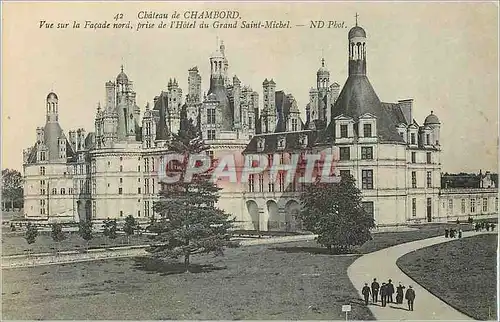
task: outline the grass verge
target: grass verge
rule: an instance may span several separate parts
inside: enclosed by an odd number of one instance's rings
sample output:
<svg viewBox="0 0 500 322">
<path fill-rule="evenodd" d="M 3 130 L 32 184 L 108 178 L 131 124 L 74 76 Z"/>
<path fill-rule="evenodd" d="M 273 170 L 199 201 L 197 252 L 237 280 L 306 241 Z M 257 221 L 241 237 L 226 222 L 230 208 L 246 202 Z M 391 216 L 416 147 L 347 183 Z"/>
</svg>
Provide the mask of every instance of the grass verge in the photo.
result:
<svg viewBox="0 0 500 322">
<path fill-rule="evenodd" d="M 497 234 L 487 234 L 466 238 L 432 246 L 413 252 L 401 257 L 397 262 L 398 267 L 433 294 L 458 310 L 476 319 L 483 320 L 496 320 L 496 274 Z"/>
</svg>

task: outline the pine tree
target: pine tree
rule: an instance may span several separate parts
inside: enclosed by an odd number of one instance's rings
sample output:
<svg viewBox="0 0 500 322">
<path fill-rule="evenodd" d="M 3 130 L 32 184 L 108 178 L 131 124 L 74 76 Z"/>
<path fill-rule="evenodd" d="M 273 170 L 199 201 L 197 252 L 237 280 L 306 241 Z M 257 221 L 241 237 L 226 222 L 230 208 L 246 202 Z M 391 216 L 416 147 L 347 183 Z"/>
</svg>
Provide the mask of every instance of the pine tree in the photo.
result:
<svg viewBox="0 0 500 322">
<path fill-rule="evenodd" d="M 190 182 L 184 182 L 184 174 L 182 170 L 187 168 L 189 155 L 201 153 L 207 149 L 199 133 L 190 120 L 184 118 L 178 135 L 174 135 L 172 141 L 169 145 L 169 150 L 185 155 L 184 163 L 180 164 L 181 176 L 178 182 L 170 184 L 164 184 L 159 194 L 160 200 L 154 203 L 154 211 L 161 216 L 156 221 L 152 221 L 149 228 L 151 232 L 156 233 L 155 239 L 158 243 L 147 250 L 155 256 L 160 257 L 166 256 L 176 259 L 183 256 L 185 273 L 189 271 L 190 257 L 195 254 L 213 252 L 217 255 L 222 255 L 224 247 L 235 247 L 236 243 L 231 241 L 231 231 L 234 221 L 230 219 L 230 215 L 215 206 L 218 200 L 220 189 L 210 180 L 211 170 L 199 175 L 195 175 Z"/>
<path fill-rule="evenodd" d="M 317 182 L 307 185 L 301 197 L 302 207 L 299 217 L 302 221 L 305 228 L 310 231 L 318 235 L 317 242 L 331 250 L 339 252 L 345 252 L 350 250 L 354 246 L 361 245 L 371 239 L 371 234 L 370 229 L 375 227 L 374 220 L 372 216 L 366 213 L 362 206 L 362 202 L 361 191 L 355 186 L 355 182 L 353 176 L 346 176 L 338 183 L 323 183 Z"/>
</svg>

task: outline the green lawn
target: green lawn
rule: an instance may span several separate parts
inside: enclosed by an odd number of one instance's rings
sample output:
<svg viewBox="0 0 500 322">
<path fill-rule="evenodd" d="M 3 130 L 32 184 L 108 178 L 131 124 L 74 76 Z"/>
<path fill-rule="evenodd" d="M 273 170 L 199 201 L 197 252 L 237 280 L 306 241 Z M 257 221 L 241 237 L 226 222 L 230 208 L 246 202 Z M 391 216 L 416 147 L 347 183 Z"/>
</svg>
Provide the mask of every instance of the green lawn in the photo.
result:
<svg viewBox="0 0 500 322">
<path fill-rule="evenodd" d="M 67 239 L 59 243 L 54 242 L 51 237 L 49 232 L 40 232 L 34 244 L 28 245 L 24 237 L 21 233 L 17 234 L 2 234 L 2 255 L 7 256 L 17 254 L 26 254 L 26 250 L 31 249 L 31 253 L 42 253 L 53 252 L 57 249 L 61 251 L 66 250 L 73 250 L 84 249 L 86 246 L 86 242 L 76 233 L 67 234 Z M 127 245 L 127 237 L 120 233 L 115 240 L 111 240 L 100 234 L 94 234 L 94 238 L 89 242 L 89 248 L 107 247 L 116 246 L 122 246 Z M 130 244 L 134 245 L 143 244 L 148 244 L 152 241 L 146 235 L 140 236 L 130 236 Z"/>
<path fill-rule="evenodd" d="M 134 319 L 138 320 L 167 319 L 219 320 L 250 319 L 288 320 L 292 319 L 313 320 L 340 320 L 345 317 L 340 307 L 345 304 L 352 304 L 351 318 L 358 320 L 374 319 L 371 313 L 361 302 L 346 273 L 347 268 L 357 256 L 313 255 L 307 252 L 289 253 L 272 249 L 272 245 L 229 249 L 224 257 L 201 256 L 193 258 L 194 268 L 198 273 L 178 274 L 179 265 L 158 264 L 143 258 L 135 258 L 7 270 L 3 270 L 2 311 L 4 319 L 111 319 L 116 320 Z"/>
<path fill-rule="evenodd" d="M 420 284 L 447 303 L 473 318 L 483 320 L 496 320 L 496 262 L 498 237 L 496 233 L 471 237 L 429 247 L 410 253 L 400 258 L 397 263 L 402 270 Z"/>
<path fill-rule="evenodd" d="M 3 270 L 3 318 L 8 319 L 135 319 L 187 319 L 206 320 L 258 319 L 281 320 L 299 319 L 306 320 L 343 320 L 345 316 L 341 309 L 342 304 L 351 304 L 353 310 L 349 317 L 354 320 L 374 319 L 371 313 L 361 302 L 346 273 L 348 266 L 360 255 L 348 256 L 331 255 L 313 241 L 303 241 L 290 243 L 229 249 L 224 257 L 201 256 L 192 258 L 193 268 L 197 273 L 179 274 L 180 265 L 160 264 L 144 258 L 133 258 L 7 270 Z M 358 253 L 366 253 L 404 242 L 441 235 L 444 227 L 424 227 L 415 231 L 373 234 L 373 239 L 358 249 Z M 81 243 L 81 239 L 75 235 L 75 244 Z M 49 237 L 45 235 L 47 245 L 51 245 Z M 25 244 L 25 240 L 16 240 Z"/>
</svg>

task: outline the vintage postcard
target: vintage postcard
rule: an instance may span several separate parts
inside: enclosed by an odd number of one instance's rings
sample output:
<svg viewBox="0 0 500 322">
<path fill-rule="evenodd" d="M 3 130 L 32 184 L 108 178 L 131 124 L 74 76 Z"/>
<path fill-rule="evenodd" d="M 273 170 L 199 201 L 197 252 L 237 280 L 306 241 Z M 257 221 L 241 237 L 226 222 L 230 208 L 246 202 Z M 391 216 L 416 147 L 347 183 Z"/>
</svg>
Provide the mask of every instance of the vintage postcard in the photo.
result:
<svg viewBox="0 0 500 322">
<path fill-rule="evenodd" d="M 223 2 L 6 2 L 2 5 L 2 320 L 497 320 L 498 176 L 498 2 Z"/>
</svg>

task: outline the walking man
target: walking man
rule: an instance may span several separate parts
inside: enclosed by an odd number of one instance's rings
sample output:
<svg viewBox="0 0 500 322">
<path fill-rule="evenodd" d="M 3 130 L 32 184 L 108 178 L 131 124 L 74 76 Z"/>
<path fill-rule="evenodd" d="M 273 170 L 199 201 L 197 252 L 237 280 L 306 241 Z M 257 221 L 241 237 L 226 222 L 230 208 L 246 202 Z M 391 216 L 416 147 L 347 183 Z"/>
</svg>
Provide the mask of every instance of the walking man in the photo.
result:
<svg viewBox="0 0 500 322">
<path fill-rule="evenodd" d="M 396 303 L 398 304 L 402 304 L 403 302 L 403 295 L 405 287 L 401 285 L 401 281 L 396 289 Z"/>
<path fill-rule="evenodd" d="M 406 292 L 405 299 L 407 299 L 408 303 L 408 309 L 411 311 L 413 311 L 413 306 L 415 297 L 415 293 L 411 285 L 410 285 L 407 291 Z"/>
<path fill-rule="evenodd" d="M 390 279 L 389 278 L 388 283 L 386 286 L 386 292 L 388 299 L 387 299 L 389 303 L 394 303 L 393 300 L 393 295 L 395 291 L 394 289 L 394 285 L 392 284 L 392 280 Z"/>
<path fill-rule="evenodd" d="M 362 290 L 362 293 L 364 297 L 365 303 L 365 305 L 368 305 L 369 299 L 371 293 L 370 288 L 368 285 L 368 283 L 365 283 L 365 285 Z"/>
<path fill-rule="evenodd" d="M 374 278 L 372 284 L 371 283 L 372 301 L 373 303 L 377 303 L 378 299 L 378 294 L 380 286 L 376 279 L 377 278 Z"/>
<path fill-rule="evenodd" d="M 383 282 L 381 287 L 380 288 L 380 295 L 381 297 L 382 307 L 385 307 L 387 302 L 386 288 L 386 284 L 387 283 Z"/>
</svg>

